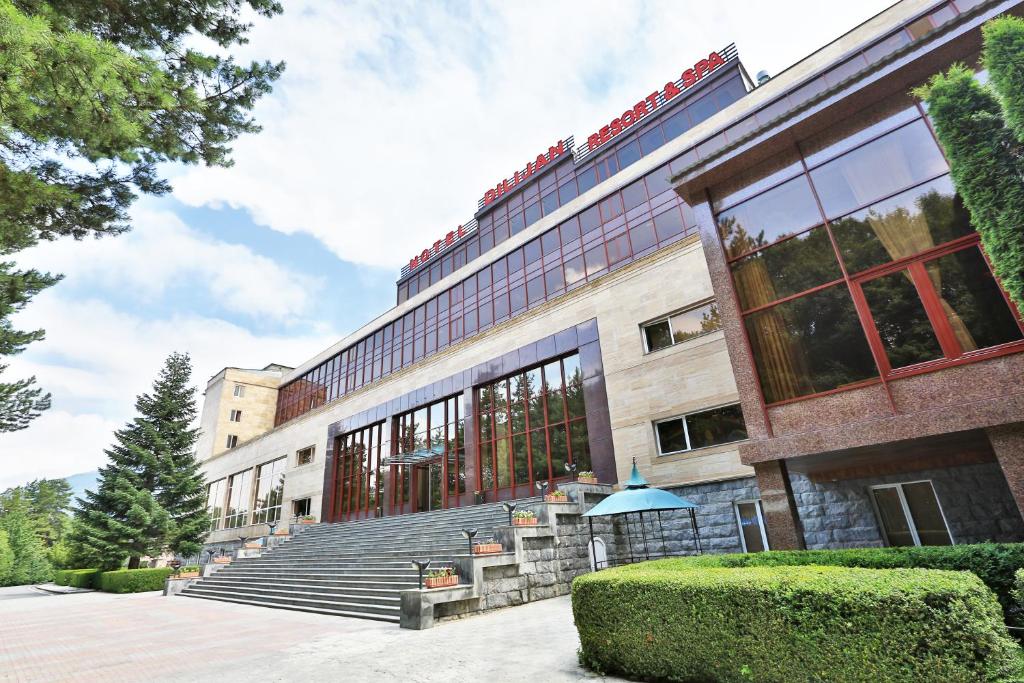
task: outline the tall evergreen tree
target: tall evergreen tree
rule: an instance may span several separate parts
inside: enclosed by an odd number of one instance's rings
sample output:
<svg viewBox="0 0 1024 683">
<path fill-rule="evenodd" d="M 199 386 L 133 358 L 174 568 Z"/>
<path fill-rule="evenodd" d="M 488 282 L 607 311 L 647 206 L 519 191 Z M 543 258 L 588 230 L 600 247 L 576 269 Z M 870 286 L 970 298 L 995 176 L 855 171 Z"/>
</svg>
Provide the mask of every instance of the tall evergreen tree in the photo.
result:
<svg viewBox="0 0 1024 683">
<path fill-rule="evenodd" d="M 190 387 L 191 365 L 188 355 L 173 353 L 167 360 L 150 394 L 141 394 L 136 401 L 137 417 L 115 434 L 116 443 L 106 451 L 110 463 L 99 470 L 99 484 L 96 492 L 87 491 L 85 500 L 80 499 L 73 535 L 76 555 L 91 555 L 104 566 L 117 566 L 128 556 L 130 568 L 138 567 L 141 556 L 157 554 L 167 548 L 185 555 L 198 551 L 209 523 L 203 493 L 205 485 L 194 454 L 198 430 L 190 426 L 196 415 L 194 389 Z"/>
<path fill-rule="evenodd" d="M 991 85 L 981 85 L 970 68 L 956 64 L 945 73 L 937 75 L 914 93 L 928 102 L 937 135 L 950 161 L 953 180 L 970 214 L 996 274 L 1017 306 L 1024 310 L 1024 180 L 1024 49 L 1024 20 L 1007 16 L 989 22 L 984 28 L 984 64 L 992 76 Z"/>
<path fill-rule="evenodd" d="M 8 319 L 40 291 L 60 280 L 59 275 L 17 268 L 10 256 L 43 240 L 120 234 L 129 228 L 127 212 L 139 193 L 162 195 L 171 188 L 158 174 L 158 164 L 165 162 L 230 166 L 230 145 L 239 135 L 259 130 L 249 113 L 283 71 L 283 63 L 234 61 L 229 50 L 248 41 L 251 16 L 271 17 L 283 11 L 278 0 L 117 0 L 0 0 L 0 359 L 16 353 L 43 337 L 43 330 L 16 331 Z M 31 377 L 0 382 L 0 432 L 22 429 L 51 404 L 49 398 Z M 7 367 L 0 362 L 0 378 Z"/>
<path fill-rule="evenodd" d="M 11 548 L 6 530 L 0 525 L 0 586 L 10 585 L 12 581 L 12 577 L 15 558 Z"/>
</svg>

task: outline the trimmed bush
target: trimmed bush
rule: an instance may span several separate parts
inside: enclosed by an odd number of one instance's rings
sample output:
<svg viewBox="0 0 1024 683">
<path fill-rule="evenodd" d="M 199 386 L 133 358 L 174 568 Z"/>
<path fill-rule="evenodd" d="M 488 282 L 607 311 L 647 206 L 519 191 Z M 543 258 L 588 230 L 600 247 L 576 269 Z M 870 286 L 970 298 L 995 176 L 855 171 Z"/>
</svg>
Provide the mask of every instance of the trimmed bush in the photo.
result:
<svg viewBox="0 0 1024 683">
<path fill-rule="evenodd" d="M 96 579 L 102 570 L 98 569 L 73 569 L 71 570 L 56 570 L 54 573 L 54 581 L 57 585 L 81 588 L 96 588 Z"/>
<path fill-rule="evenodd" d="M 127 569 L 104 572 L 99 575 L 99 587 L 101 591 L 116 593 L 129 593 L 162 590 L 166 579 L 173 573 L 173 569 L 166 567 L 162 568 Z"/>
<path fill-rule="evenodd" d="M 812 566 L 755 567 L 739 569 L 705 568 L 652 562 L 580 576 L 573 582 L 572 601 L 583 663 L 600 671 L 624 674 L 632 678 L 681 681 L 744 681 L 775 682 L 818 681 L 867 682 L 932 681 L 955 682 L 1016 680 L 1018 648 L 1005 631 L 997 601 L 978 578 L 967 573 L 917 569 L 883 570 Z"/>
<path fill-rule="evenodd" d="M 718 555 L 708 555 L 660 560 L 631 566 L 635 568 L 677 564 L 692 567 L 735 567 L 821 565 L 878 569 L 901 568 L 941 569 L 973 572 L 995 593 L 1003 609 L 1007 623 L 1017 623 L 1021 618 L 1012 595 L 1016 571 L 1024 567 L 1024 543 L 996 543 L 950 546 L 797 551 L 772 551 L 760 553 Z"/>
</svg>

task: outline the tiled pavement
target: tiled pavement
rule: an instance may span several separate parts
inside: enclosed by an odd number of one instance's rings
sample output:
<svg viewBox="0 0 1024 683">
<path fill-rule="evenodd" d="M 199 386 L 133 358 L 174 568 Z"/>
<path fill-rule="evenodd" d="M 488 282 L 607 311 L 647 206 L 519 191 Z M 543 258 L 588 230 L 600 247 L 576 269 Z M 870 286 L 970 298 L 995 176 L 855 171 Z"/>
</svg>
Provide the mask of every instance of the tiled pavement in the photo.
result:
<svg viewBox="0 0 1024 683">
<path fill-rule="evenodd" d="M 568 599 L 564 597 L 484 614 L 417 632 L 382 623 L 176 597 L 168 598 L 152 593 L 120 596 L 95 592 L 70 595 L 43 595 L 31 588 L 1 588 L 0 593 L 0 681 L 29 682 L 197 681 L 202 680 L 233 681 L 457 681 L 473 679 L 500 681 L 570 681 L 594 677 L 577 666 L 576 651 L 578 644 Z"/>
</svg>

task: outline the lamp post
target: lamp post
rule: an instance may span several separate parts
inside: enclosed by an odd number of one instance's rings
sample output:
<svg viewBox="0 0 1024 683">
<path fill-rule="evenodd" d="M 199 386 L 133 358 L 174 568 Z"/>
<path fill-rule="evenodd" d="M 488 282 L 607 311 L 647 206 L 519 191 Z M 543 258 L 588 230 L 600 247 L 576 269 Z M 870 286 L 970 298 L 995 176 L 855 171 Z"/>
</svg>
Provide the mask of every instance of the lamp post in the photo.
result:
<svg viewBox="0 0 1024 683">
<path fill-rule="evenodd" d="M 542 495 L 546 496 L 546 492 L 550 484 L 546 481 L 539 481 L 535 483 L 536 489 L 542 493 Z"/>
<path fill-rule="evenodd" d="M 477 535 L 478 531 L 477 529 L 462 529 L 461 533 L 465 539 L 466 537 L 468 544 L 468 552 L 471 557 L 473 553 L 472 550 L 473 542 L 473 538 Z"/>
<path fill-rule="evenodd" d="M 419 578 L 419 589 L 423 589 L 423 575 L 424 571 L 428 568 L 431 563 L 429 559 L 421 561 L 413 559 L 412 562 L 412 566 L 418 570 Z"/>
<path fill-rule="evenodd" d="M 169 562 L 169 566 L 173 569 L 173 574 L 176 578 L 179 575 L 182 564 L 181 560 L 176 558 Z"/>
<path fill-rule="evenodd" d="M 503 510 L 507 513 L 508 517 L 508 523 L 510 527 L 512 524 L 512 519 L 513 513 L 517 506 L 517 504 L 512 502 L 504 501 L 506 502 L 502 502 L 502 506 Z"/>
<path fill-rule="evenodd" d="M 279 524 L 279 521 L 274 521 L 269 523 L 268 522 L 269 533 L 270 537 L 274 535 Z"/>
</svg>

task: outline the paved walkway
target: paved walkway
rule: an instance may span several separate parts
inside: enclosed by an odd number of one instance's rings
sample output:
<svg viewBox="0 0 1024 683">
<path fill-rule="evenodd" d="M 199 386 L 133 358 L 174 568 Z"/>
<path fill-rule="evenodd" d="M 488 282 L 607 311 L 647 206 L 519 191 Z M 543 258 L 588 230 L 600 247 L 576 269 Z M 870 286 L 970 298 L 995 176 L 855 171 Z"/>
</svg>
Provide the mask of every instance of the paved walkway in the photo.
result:
<svg viewBox="0 0 1024 683">
<path fill-rule="evenodd" d="M 578 641 L 567 596 L 445 623 L 427 631 L 408 631 L 389 624 L 179 597 L 166 598 L 158 594 L 115 595 L 96 592 L 66 595 L 45 594 L 30 587 L 0 588 L 0 682 L 189 681 L 402 681 L 408 683 L 477 680 L 533 683 L 554 681 L 605 680 L 577 667 Z"/>
</svg>

